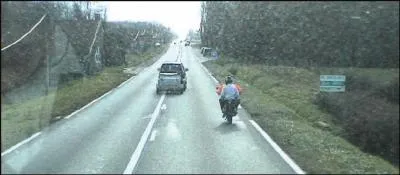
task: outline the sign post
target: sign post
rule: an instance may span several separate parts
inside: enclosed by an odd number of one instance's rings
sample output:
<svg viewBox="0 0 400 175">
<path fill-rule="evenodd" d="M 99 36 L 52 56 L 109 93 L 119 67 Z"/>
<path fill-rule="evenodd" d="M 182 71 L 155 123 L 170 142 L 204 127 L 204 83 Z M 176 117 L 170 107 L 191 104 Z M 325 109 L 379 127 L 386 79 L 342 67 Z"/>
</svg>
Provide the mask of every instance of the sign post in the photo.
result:
<svg viewBox="0 0 400 175">
<path fill-rule="evenodd" d="M 320 92 L 345 92 L 345 76 L 343 75 L 320 75 Z"/>
</svg>

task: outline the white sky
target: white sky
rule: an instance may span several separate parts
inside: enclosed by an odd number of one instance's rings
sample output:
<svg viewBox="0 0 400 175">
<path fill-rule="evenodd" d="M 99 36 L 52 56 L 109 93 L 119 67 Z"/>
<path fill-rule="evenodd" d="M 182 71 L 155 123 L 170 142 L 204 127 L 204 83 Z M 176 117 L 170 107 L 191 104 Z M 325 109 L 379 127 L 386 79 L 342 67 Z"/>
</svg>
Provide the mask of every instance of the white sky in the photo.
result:
<svg viewBox="0 0 400 175">
<path fill-rule="evenodd" d="M 171 28 L 181 39 L 185 38 L 187 33 L 191 29 L 198 30 L 200 23 L 200 1 L 132 1 L 106 1 L 100 3 L 103 4 L 107 7 L 107 21 L 155 21 L 160 23 L 166 26 Z"/>
</svg>

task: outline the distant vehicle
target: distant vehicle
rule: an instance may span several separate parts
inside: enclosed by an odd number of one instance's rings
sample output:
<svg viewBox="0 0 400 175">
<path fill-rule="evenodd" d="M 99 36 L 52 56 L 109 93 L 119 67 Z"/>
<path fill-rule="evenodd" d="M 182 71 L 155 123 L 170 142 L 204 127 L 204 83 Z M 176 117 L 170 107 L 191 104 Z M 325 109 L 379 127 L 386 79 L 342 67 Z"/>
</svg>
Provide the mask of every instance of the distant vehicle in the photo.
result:
<svg viewBox="0 0 400 175">
<path fill-rule="evenodd" d="M 203 54 L 204 50 L 206 47 L 202 47 L 201 50 L 201 54 Z"/>
<path fill-rule="evenodd" d="M 202 53 L 202 55 L 206 57 L 207 56 L 211 56 L 212 52 L 212 49 L 207 47 L 206 47 L 201 51 Z"/>
<path fill-rule="evenodd" d="M 160 46 L 162 44 L 158 43 L 155 43 L 155 46 Z"/>
<path fill-rule="evenodd" d="M 163 91 L 169 92 L 173 91 L 178 92 L 181 94 L 186 90 L 187 86 L 187 82 L 186 71 L 188 71 L 188 69 L 184 67 L 182 63 L 180 62 L 166 62 L 162 64 L 160 68 L 158 68 L 159 72 L 158 83 L 157 81 L 156 89 L 156 93 L 159 94 Z"/>
<path fill-rule="evenodd" d="M 190 41 L 186 41 L 185 46 L 190 46 Z"/>
</svg>

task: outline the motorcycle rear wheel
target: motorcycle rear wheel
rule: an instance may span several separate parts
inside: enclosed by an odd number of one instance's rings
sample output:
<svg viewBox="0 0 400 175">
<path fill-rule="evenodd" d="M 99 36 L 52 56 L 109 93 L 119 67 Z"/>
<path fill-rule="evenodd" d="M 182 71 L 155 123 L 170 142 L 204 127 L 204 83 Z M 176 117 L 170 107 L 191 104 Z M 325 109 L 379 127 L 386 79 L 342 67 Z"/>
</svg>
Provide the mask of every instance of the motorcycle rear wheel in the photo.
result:
<svg viewBox="0 0 400 175">
<path fill-rule="evenodd" d="M 227 119 L 229 124 L 232 124 L 232 116 L 229 116 L 228 114 Z"/>
</svg>

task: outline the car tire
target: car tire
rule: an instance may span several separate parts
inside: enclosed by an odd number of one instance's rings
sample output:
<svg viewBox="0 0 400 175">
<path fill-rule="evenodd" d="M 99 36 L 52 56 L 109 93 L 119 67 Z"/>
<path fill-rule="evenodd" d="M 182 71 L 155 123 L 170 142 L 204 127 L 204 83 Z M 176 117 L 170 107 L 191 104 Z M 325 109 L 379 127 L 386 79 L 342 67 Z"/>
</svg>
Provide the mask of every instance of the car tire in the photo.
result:
<svg viewBox="0 0 400 175">
<path fill-rule="evenodd" d="M 159 95 L 160 94 L 160 90 L 158 89 L 156 89 L 156 94 Z"/>
</svg>

